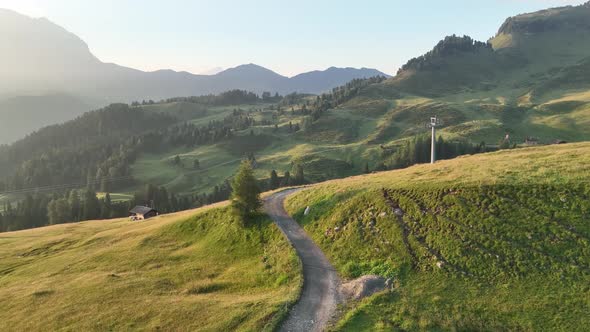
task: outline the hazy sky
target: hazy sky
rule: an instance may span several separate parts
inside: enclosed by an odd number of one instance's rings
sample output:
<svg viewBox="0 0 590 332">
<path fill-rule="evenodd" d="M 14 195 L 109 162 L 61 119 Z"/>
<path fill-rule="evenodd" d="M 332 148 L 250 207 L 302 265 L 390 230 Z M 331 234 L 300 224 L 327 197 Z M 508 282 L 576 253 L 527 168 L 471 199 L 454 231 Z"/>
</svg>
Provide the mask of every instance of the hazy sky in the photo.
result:
<svg viewBox="0 0 590 332">
<path fill-rule="evenodd" d="M 79 36 L 87 42 L 92 52 L 101 60 L 145 70 L 169 68 L 197 73 L 216 67 L 227 68 L 246 63 L 255 63 L 289 76 L 305 71 L 326 68 L 330 66 L 372 67 L 391 74 L 410 58 L 424 53 L 447 34 L 467 34 L 479 40 L 485 40 L 494 35 L 502 22 L 509 16 L 550 7 L 572 4 L 582 4 L 585 0 L 413 0 L 354 0 L 257 0 L 245 1 L 213 0 L 36 0 L 0 0 L 0 8 L 8 8 L 35 17 L 46 17 Z"/>
</svg>

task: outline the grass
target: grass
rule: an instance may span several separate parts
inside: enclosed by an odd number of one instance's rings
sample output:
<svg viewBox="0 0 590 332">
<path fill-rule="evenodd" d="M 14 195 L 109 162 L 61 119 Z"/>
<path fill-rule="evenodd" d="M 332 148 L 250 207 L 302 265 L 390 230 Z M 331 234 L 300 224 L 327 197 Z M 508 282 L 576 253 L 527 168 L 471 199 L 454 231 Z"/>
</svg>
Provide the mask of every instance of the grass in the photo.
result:
<svg viewBox="0 0 590 332">
<path fill-rule="evenodd" d="M 475 143 L 484 142 L 495 145 L 507 132 L 511 133 L 512 141 L 520 144 L 526 136 L 538 137 L 541 142 L 551 142 L 556 139 L 575 141 L 590 139 L 590 132 L 585 124 L 590 122 L 590 108 L 586 107 L 586 93 L 569 93 L 541 105 L 524 108 L 513 107 L 511 96 L 463 94 L 456 97 L 428 98 L 409 96 L 394 96 L 398 99 L 378 99 L 383 93 L 372 93 L 368 92 L 378 104 L 378 111 L 364 96 L 354 99 L 343 108 L 329 111 L 307 132 L 291 134 L 286 131 L 289 122 L 296 123 L 302 120 L 300 116 L 292 116 L 287 112 L 278 118 L 280 131 L 275 131 L 273 126 L 258 126 L 253 128 L 256 135 L 250 137 L 249 130 L 237 134 L 234 139 L 214 145 L 201 146 L 193 149 L 182 148 L 157 154 L 143 154 L 132 167 L 132 173 L 138 183 L 150 183 L 167 186 L 169 190 L 180 193 L 204 193 L 231 177 L 245 152 L 254 153 L 260 164 L 256 174 L 261 178 L 267 178 L 270 170 L 275 169 L 281 173 L 291 169 L 293 163 L 307 160 L 308 178 L 313 181 L 344 177 L 362 172 L 365 162 L 375 166 L 381 159 L 380 144 L 394 146 L 407 137 L 424 132 L 423 121 L 435 113 L 444 120 L 444 126 L 438 133 L 449 139 L 467 139 Z M 232 111 L 232 107 L 225 107 L 215 111 L 209 110 L 206 116 L 194 121 L 208 121 Z M 273 118 L 268 110 L 249 105 L 255 118 Z M 177 154 L 182 158 L 182 167 L 173 165 L 172 160 Z M 193 159 L 199 159 L 202 169 L 194 170 L 192 165 Z M 122 193 L 131 192 L 138 188 L 121 188 Z M 247 105 L 239 105 L 243 109 L 249 109 Z"/>
<path fill-rule="evenodd" d="M 287 308 L 298 296 L 301 283 L 299 260 L 276 226 L 264 217 L 259 217 L 260 226 L 242 227 L 223 205 L 161 216 L 142 222 L 132 222 L 122 219 L 76 223 L 2 234 L 0 238 L 0 316 L 3 329 L 35 331 L 58 330 L 201 330 L 208 331 L 231 330 L 250 331 L 273 330 L 286 313 Z"/>
<path fill-rule="evenodd" d="M 590 142 L 503 151 L 439 162 L 435 165 L 419 165 L 407 169 L 330 181 L 296 194 L 287 200 L 287 208 L 319 245 L 345 280 L 371 273 L 394 278 L 395 290 L 345 305 L 342 316 L 333 329 L 341 331 L 377 330 L 525 330 L 577 331 L 590 324 L 587 313 L 590 309 L 590 184 Z M 399 219 L 393 212 L 393 208 L 400 208 L 404 215 Z M 310 213 L 304 217 L 303 210 L 310 205 Z"/>
<path fill-rule="evenodd" d="M 133 199 L 133 195 L 132 194 L 120 193 L 115 193 L 113 194 L 109 194 L 112 202 L 122 202 L 127 201 Z M 106 193 L 100 192 L 101 193 L 97 193 L 97 197 L 100 199 L 103 199 L 106 195 Z"/>
<path fill-rule="evenodd" d="M 149 183 L 166 186 L 170 190 L 177 193 L 206 193 L 232 176 L 241 159 L 247 153 L 254 153 L 259 164 L 256 173 L 259 178 L 267 178 L 271 170 L 277 170 L 280 174 L 291 170 L 293 162 L 303 162 L 305 171 L 309 180 L 316 181 L 347 176 L 360 173 L 364 164 L 357 160 L 372 159 L 378 154 L 373 153 L 378 147 L 365 148 L 362 143 L 374 130 L 376 123 L 375 119 L 357 114 L 354 110 L 331 110 L 310 132 L 288 133 L 287 129 L 289 121 L 296 123 L 301 120 L 301 116 L 292 116 L 284 115 L 278 119 L 280 131 L 276 131 L 273 126 L 257 126 L 253 128 L 255 135 L 250 135 L 250 129 L 235 133 L 235 138 L 212 145 L 205 145 L 194 148 L 180 148 L 170 151 L 141 155 L 132 166 L 132 173 L 137 183 Z M 253 108 L 253 117 L 271 118 L 274 111 L 269 111 L 260 107 L 240 105 L 243 110 Z M 214 112 L 231 112 L 232 106 L 217 110 L 209 110 L 206 117 L 198 119 L 200 121 L 221 115 Z M 139 187 L 119 188 L 118 193 L 124 194 L 141 188 Z M 177 154 L 181 159 L 181 165 L 174 165 L 172 161 Z M 194 169 L 192 163 L 196 158 L 200 161 L 200 169 Z M 342 123 L 351 123 L 347 130 L 340 128 Z M 325 172 L 326 168 L 332 171 Z"/>
<path fill-rule="evenodd" d="M 252 128 L 254 136 L 249 135 L 250 129 L 237 133 L 235 138 L 218 144 L 189 148 L 183 148 L 150 155 L 142 155 L 132 167 L 132 173 L 137 183 L 163 185 L 176 193 L 206 193 L 229 178 L 235 171 L 241 157 L 246 153 L 253 153 L 260 163 L 257 176 L 265 179 L 273 168 L 281 173 L 291 169 L 294 162 L 309 160 L 309 181 L 316 181 L 362 174 L 365 162 L 372 167 L 384 161 L 381 146 L 395 147 L 409 137 L 426 131 L 424 124 L 430 116 L 436 115 L 443 120 L 443 127 L 437 132 L 448 140 L 467 140 L 477 144 L 483 141 L 494 146 L 509 132 L 513 143 L 522 144 L 527 136 L 537 137 L 542 144 L 564 139 L 569 142 L 590 140 L 590 113 L 588 88 L 583 73 L 578 73 L 580 68 L 586 70 L 586 62 L 577 62 L 587 57 L 588 43 L 571 43 L 569 39 L 581 37 L 574 35 L 560 39 L 555 34 L 547 34 L 524 40 L 519 36 L 499 36 L 494 42 L 497 51 L 463 55 L 455 58 L 441 59 L 441 70 L 407 74 L 366 88 L 357 96 L 338 108 L 327 111 L 307 130 L 294 133 L 288 131 L 289 124 L 303 123 L 303 115 L 291 112 L 291 107 L 284 107 L 280 113 L 271 109 L 268 104 L 210 107 L 205 110 L 198 106 L 176 103 L 147 106 L 151 111 L 169 112 L 198 125 L 205 125 L 211 121 L 221 119 L 236 109 L 247 110 L 256 121 L 270 121 L 271 125 L 257 125 Z M 541 51 L 554 41 L 563 47 L 560 53 Z M 183 159 L 184 167 L 173 166 L 170 161 L 177 153 Z M 196 171 L 191 168 L 193 159 L 199 159 L 203 169 Z M 137 188 L 120 188 L 121 193 L 131 192 Z M 317 174 L 318 165 L 329 173 Z M 576 73 L 574 82 L 569 82 L 570 73 Z M 323 150 L 333 151 L 324 155 Z"/>
<path fill-rule="evenodd" d="M 581 31 L 547 31 L 532 35 L 500 34 L 491 40 L 494 49 L 465 54 L 459 53 L 437 59 L 437 69 L 404 73 L 387 81 L 366 87 L 358 95 L 339 107 L 326 112 L 307 130 L 294 133 L 288 131 L 289 123 L 296 124 L 302 123 L 304 116 L 299 113 L 301 105 L 282 107 L 282 112 L 274 111 L 270 104 L 238 105 L 211 107 L 187 103 L 175 103 L 141 106 L 150 111 L 169 113 L 200 126 L 222 119 L 236 109 L 247 111 L 257 121 L 267 121 L 271 123 L 252 127 L 255 136 L 249 136 L 250 129 L 237 133 L 235 138 L 218 144 L 191 148 L 182 148 L 153 155 L 142 155 L 132 167 L 132 174 L 139 184 L 165 185 L 169 190 L 180 193 L 206 193 L 230 177 L 240 163 L 236 161 L 246 153 L 254 153 L 260 164 L 256 174 L 260 178 L 267 178 L 272 168 L 282 173 L 291 169 L 294 162 L 309 160 L 309 181 L 315 181 L 361 174 L 365 163 L 374 166 L 383 162 L 384 154 L 380 146 L 395 147 L 409 137 L 426 131 L 423 124 L 434 114 L 444 121 L 438 132 L 448 140 L 467 140 L 477 144 L 483 141 L 494 146 L 509 132 L 513 144 L 523 144 L 526 137 L 534 137 L 544 144 L 559 140 L 574 142 L 590 140 L 590 99 L 588 75 L 588 32 Z M 185 167 L 177 167 L 168 162 L 178 153 L 186 163 Z M 194 158 L 199 158 L 204 169 L 197 172 L 190 167 Z M 546 20 L 544 15 L 533 14 L 530 19 Z M 138 188 L 120 188 L 124 194 Z M 578 15 L 567 9 L 562 15 Z M 324 155 L 323 150 L 332 151 Z"/>
</svg>

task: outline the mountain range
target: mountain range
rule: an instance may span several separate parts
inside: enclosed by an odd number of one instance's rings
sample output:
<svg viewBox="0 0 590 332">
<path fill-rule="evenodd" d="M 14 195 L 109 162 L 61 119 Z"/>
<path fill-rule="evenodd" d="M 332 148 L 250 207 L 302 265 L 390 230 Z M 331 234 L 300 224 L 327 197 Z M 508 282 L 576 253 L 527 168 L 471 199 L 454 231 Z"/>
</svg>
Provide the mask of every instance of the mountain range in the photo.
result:
<svg viewBox="0 0 590 332">
<path fill-rule="evenodd" d="M 170 70 L 147 72 L 101 61 L 91 53 L 87 44 L 74 34 L 44 18 L 33 19 L 10 10 L 0 9 L 0 52 L 3 56 L 0 65 L 0 116 L 19 117 L 32 104 L 47 96 L 50 105 L 58 98 L 76 99 L 66 117 L 56 114 L 50 109 L 39 109 L 36 116 L 24 116 L 21 122 L 29 124 L 21 129 L 5 120 L 0 126 L 0 143 L 12 141 L 37 128 L 72 118 L 90 109 L 114 102 L 130 102 L 136 100 L 158 100 L 173 97 L 215 94 L 234 89 L 240 89 L 260 93 L 267 91 L 272 93 L 287 94 L 293 92 L 315 94 L 326 92 L 353 79 L 387 75 L 374 69 L 335 68 L 305 73 L 289 78 L 254 64 L 246 64 L 210 75 L 198 75 Z M 78 107 L 81 102 L 89 107 Z M 51 113 L 47 115 L 38 114 L 42 112 Z"/>
<path fill-rule="evenodd" d="M 225 70 L 212 75 L 198 75 L 170 70 L 160 70 L 148 72 L 102 62 L 91 53 L 87 44 L 74 34 L 44 18 L 34 19 L 9 10 L 0 10 L 0 37 L 5 41 L 0 47 L 3 57 L 0 67 L 0 75 L 11 80 L 3 80 L 0 86 L 0 95 L 35 94 L 42 92 L 58 92 L 116 101 L 128 101 L 140 99 L 152 99 L 157 100 L 170 97 L 213 94 L 233 89 L 242 89 L 258 93 L 265 91 L 283 94 L 294 92 L 315 94 L 328 91 L 353 79 L 386 74 L 373 69 L 333 68 L 323 71 L 316 71 L 305 73 L 289 78 L 257 65 L 248 64 Z"/>
</svg>

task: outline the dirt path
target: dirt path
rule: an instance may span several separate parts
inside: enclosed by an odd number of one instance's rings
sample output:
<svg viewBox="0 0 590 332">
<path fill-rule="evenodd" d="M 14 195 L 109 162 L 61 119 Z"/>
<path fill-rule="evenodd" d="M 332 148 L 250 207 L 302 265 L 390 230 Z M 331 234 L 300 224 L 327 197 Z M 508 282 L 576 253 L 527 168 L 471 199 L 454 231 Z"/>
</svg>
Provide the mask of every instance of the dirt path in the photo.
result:
<svg viewBox="0 0 590 332">
<path fill-rule="evenodd" d="M 281 327 L 281 331 L 322 331 L 333 316 L 340 299 L 339 292 L 340 281 L 335 270 L 320 249 L 300 226 L 287 213 L 284 208 L 284 201 L 287 196 L 298 190 L 294 189 L 276 193 L 265 200 L 265 210 L 283 232 L 295 248 L 303 264 L 304 286 L 299 301 L 292 309 L 287 319 Z"/>
</svg>

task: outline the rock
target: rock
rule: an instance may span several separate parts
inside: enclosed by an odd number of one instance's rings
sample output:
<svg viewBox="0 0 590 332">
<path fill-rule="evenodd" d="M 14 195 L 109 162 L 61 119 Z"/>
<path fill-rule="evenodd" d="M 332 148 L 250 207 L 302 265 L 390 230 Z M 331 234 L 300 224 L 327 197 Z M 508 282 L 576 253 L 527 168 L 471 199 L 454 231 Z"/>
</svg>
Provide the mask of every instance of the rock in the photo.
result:
<svg viewBox="0 0 590 332">
<path fill-rule="evenodd" d="M 444 267 L 445 263 L 442 261 L 438 261 L 436 264 L 437 267 L 441 269 Z"/>
<path fill-rule="evenodd" d="M 340 227 L 335 227 L 334 230 L 335 232 L 339 232 L 340 231 Z"/>
<path fill-rule="evenodd" d="M 372 295 L 376 293 L 384 290 L 387 288 L 386 283 L 386 279 L 380 276 L 372 275 L 367 275 L 343 284 L 341 287 L 341 292 L 346 298 L 358 300 Z"/>
<path fill-rule="evenodd" d="M 307 216 L 309 214 L 310 210 L 310 206 L 307 206 L 304 212 L 304 215 Z"/>
<path fill-rule="evenodd" d="M 394 211 L 394 213 L 395 215 L 400 217 L 404 215 L 404 211 L 402 209 L 398 208 L 397 207 Z"/>
<path fill-rule="evenodd" d="M 379 216 L 382 217 L 384 217 L 388 214 L 385 212 L 381 212 Z"/>
</svg>

